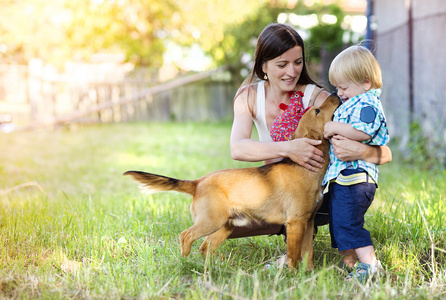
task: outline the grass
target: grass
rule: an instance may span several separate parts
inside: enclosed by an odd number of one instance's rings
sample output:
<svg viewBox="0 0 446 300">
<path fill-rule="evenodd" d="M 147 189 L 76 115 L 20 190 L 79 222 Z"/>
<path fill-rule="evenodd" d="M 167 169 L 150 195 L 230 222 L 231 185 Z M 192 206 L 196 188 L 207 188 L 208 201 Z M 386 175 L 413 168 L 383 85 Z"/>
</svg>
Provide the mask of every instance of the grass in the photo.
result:
<svg viewBox="0 0 446 300">
<path fill-rule="evenodd" d="M 336 250 L 331 248 L 328 227 L 322 227 L 315 239 L 315 272 L 309 272 L 275 268 L 266 271 L 263 265 L 284 253 L 285 245 L 280 236 L 247 238 L 226 241 L 212 257 L 202 257 L 198 252 L 199 242 L 195 242 L 191 255 L 186 258 L 180 257 L 178 235 L 193 223 L 189 211 L 190 197 L 181 194 L 167 193 L 148 196 L 140 193 L 136 184 L 122 173 L 128 170 L 143 170 L 186 179 L 196 178 L 217 169 L 259 165 L 231 160 L 229 150 L 230 123 L 141 124 L 118 124 L 63 128 L 51 131 L 21 132 L 0 135 L 0 293 L 0 298 L 41 299 L 151 299 L 155 298 L 224 299 L 438 299 L 446 297 L 446 208 L 444 192 L 446 188 L 446 173 L 444 169 L 425 170 L 423 166 L 405 163 L 394 153 L 394 162 L 380 167 L 380 185 L 374 202 L 366 217 L 366 224 L 372 235 L 378 255 L 386 269 L 386 275 L 364 286 L 343 281 L 343 275 L 336 267 L 339 260 Z"/>
</svg>

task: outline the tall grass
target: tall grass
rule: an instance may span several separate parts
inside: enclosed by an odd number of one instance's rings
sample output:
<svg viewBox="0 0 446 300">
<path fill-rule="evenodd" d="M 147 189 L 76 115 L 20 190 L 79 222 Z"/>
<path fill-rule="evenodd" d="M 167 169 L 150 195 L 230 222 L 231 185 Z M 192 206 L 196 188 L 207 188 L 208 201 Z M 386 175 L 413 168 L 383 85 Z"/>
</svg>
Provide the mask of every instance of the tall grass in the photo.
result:
<svg viewBox="0 0 446 300">
<path fill-rule="evenodd" d="M 121 175 L 128 170 L 143 170 L 181 178 L 193 179 L 218 169 L 260 165 L 231 160 L 229 150 L 230 123 L 178 124 L 124 124 L 63 128 L 51 131 L 21 132 L 0 135 L 0 289 L 0 298 L 47 299 L 75 298 L 128 299 L 172 298 L 273 299 L 405 299 L 409 298 L 438 299 L 446 297 L 446 216 L 445 192 L 446 174 L 445 170 L 425 171 L 421 165 L 406 164 L 394 153 L 394 162 L 380 167 L 380 185 L 374 202 L 366 217 L 366 224 L 372 235 L 377 253 L 386 270 L 386 275 L 363 286 L 343 281 L 344 274 L 336 267 L 339 260 L 336 250 L 331 248 L 328 227 L 321 227 L 315 239 L 315 272 L 291 271 L 286 268 L 265 268 L 265 264 L 275 259 L 285 251 L 284 239 L 278 236 L 246 238 L 225 241 L 214 256 L 203 257 L 198 252 L 199 242 L 195 242 L 191 255 L 185 259 L 180 256 L 178 235 L 193 223 L 189 212 L 190 196 L 172 193 L 142 195 L 132 180 Z"/>
</svg>

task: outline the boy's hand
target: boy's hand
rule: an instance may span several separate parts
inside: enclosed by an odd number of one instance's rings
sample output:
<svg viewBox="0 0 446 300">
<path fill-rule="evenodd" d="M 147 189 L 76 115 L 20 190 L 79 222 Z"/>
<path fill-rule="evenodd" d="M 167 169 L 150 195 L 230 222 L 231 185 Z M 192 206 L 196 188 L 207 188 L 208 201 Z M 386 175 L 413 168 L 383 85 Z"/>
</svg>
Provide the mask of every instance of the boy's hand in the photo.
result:
<svg viewBox="0 0 446 300">
<path fill-rule="evenodd" d="M 339 122 L 331 121 L 330 121 L 325 124 L 324 131 L 324 136 L 326 139 L 330 139 L 337 135 L 340 135 L 352 140 L 359 141 L 365 141 L 371 138 L 371 136 L 362 131 L 355 129 L 351 124 Z"/>
<path fill-rule="evenodd" d="M 324 138 L 329 139 L 336 134 L 335 130 L 336 124 L 338 122 L 330 121 L 326 123 L 324 127 Z"/>
</svg>

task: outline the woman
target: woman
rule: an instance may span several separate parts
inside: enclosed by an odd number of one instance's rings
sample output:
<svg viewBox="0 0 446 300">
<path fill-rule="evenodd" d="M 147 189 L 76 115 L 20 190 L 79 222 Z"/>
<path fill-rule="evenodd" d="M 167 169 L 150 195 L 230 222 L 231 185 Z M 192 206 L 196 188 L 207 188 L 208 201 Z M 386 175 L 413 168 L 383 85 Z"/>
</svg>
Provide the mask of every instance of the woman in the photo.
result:
<svg viewBox="0 0 446 300">
<path fill-rule="evenodd" d="M 230 140 L 231 154 L 232 158 L 236 160 L 255 162 L 262 161 L 269 163 L 288 157 L 298 164 L 312 171 L 322 167 L 323 159 L 323 152 L 316 148 L 322 141 L 303 138 L 286 141 L 274 142 L 270 133 L 271 127 L 274 121 L 290 103 L 290 96 L 294 91 L 303 93 L 302 101 L 304 108 L 311 106 L 320 106 L 325 100 L 329 94 L 314 82 L 309 76 L 306 65 L 303 40 L 292 27 L 282 24 L 272 23 L 263 30 L 258 39 L 255 54 L 254 65 L 251 73 L 237 93 L 234 102 L 234 118 Z M 391 150 L 385 146 L 370 146 L 340 137 L 335 137 L 331 140 L 336 156 L 342 160 L 347 161 L 361 159 L 377 164 L 388 163 L 391 159 Z M 254 222 L 246 227 L 236 227 L 229 238 L 245 237 L 254 235 L 277 234 L 285 233 L 283 225 L 260 223 Z M 318 226 L 328 224 L 328 216 L 320 213 L 316 217 L 315 222 Z M 253 120 L 259 134 L 259 142 L 251 138 Z"/>
</svg>

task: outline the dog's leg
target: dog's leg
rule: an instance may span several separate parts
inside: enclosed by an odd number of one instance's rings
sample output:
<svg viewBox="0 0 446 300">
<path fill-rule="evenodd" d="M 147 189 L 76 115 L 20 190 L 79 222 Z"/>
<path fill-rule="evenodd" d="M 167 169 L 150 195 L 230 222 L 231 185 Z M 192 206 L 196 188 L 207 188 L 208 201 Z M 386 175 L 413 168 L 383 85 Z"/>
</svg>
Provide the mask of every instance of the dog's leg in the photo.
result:
<svg viewBox="0 0 446 300">
<path fill-rule="evenodd" d="M 207 236 L 215 232 L 221 228 L 224 224 L 224 222 L 216 222 L 213 220 L 208 219 L 205 221 L 199 221 L 189 228 L 181 233 L 180 237 L 181 249 L 181 256 L 188 256 L 191 250 L 191 246 L 194 241 L 202 237 Z"/>
<path fill-rule="evenodd" d="M 188 256 L 191 250 L 191 246 L 193 242 L 195 239 L 192 240 L 190 236 L 190 228 L 181 233 L 180 237 L 181 251 L 181 255 L 184 257 Z"/>
<path fill-rule="evenodd" d="M 207 254 L 209 245 L 213 248 L 210 249 L 211 253 L 215 252 L 216 248 L 223 243 L 232 232 L 234 228 L 235 227 L 227 222 L 221 229 L 213 233 L 207 237 L 200 247 L 200 252 L 205 255 Z"/>
<path fill-rule="evenodd" d="M 313 217 L 308 221 L 302 247 L 302 258 L 306 258 L 307 260 L 307 270 L 314 270 L 314 263 L 313 265 L 314 257 L 313 239 L 314 229 L 314 217 Z"/>
<path fill-rule="evenodd" d="M 298 262 L 301 258 L 301 254 L 302 246 L 306 229 L 307 221 L 299 219 L 296 219 L 287 221 L 286 225 L 287 235 L 287 257 L 288 265 L 291 269 L 296 268 Z"/>
<path fill-rule="evenodd" d="M 191 227 L 181 233 L 180 237 L 181 249 L 181 255 L 185 257 L 188 256 L 191 250 L 191 247 L 194 241 L 200 238 L 208 235 L 214 232 L 220 228 L 204 228 L 199 224 L 196 223 Z"/>
<path fill-rule="evenodd" d="M 181 247 L 181 252 L 182 256 L 187 256 L 190 252 L 192 243 L 199 238 L 210 235 L 219 230 L 227 223 L 229 216 L 228 209 L 222 205 L 217 205 L 214 203 L 224 203 L 218 195 L 219 194 L 215 193 L 209 197 L 197 199 L 191 204 L 191 211 L 195 219 L 194 225 L 182 232 L 180 237 Z"/>
</svg>

